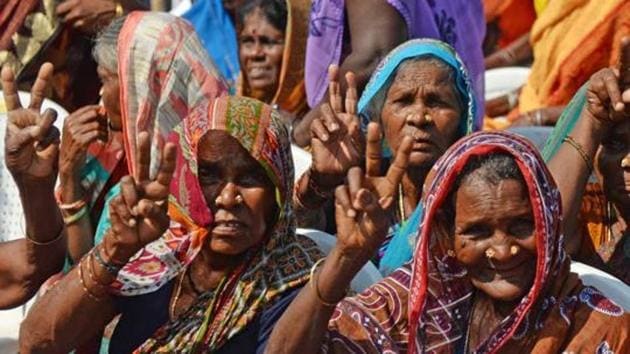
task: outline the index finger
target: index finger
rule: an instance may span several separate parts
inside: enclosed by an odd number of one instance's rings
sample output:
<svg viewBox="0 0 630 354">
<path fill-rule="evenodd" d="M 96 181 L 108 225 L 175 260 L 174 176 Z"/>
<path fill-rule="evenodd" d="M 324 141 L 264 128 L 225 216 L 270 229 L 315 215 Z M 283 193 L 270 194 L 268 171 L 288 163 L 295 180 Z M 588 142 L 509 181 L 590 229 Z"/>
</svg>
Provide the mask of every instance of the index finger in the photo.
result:
<svg viewBox="0 0 630 354">
<path fill-rule="evenodd" d="M 31 109 L 39 111 L 45 95 L 45 91 L 52 76 L 54 68 L 52 64 L 47 62 L 43 64 L 40 68 L 36 79 L 32 87 L 31 92 L 31 100 L 29 104 L 29 109 Z"/>
<path fill-rule="evenodd" d="M 340 87 L 338 79 L 339 69 L 337 65 L 330 65 L 328 70 L 329 88 L 329 95 L 330 105 L 334 113 L 341 113 L 343 108 L 342 107 L 342 99 L 340 91 Z"/>
<path fill-rule="evenodd" d="M 396 152 L 396 155 L 394 161 L 387 171 L 386 178 L 389 182 L 392 190 L 385 194 L 392 194 L 406 172 L 410 155 L 412 150 L 413 142 L 412 138 L 405 136 L 399 147 Z"/>
<path fill-rule="evenodd" d="M 150 173 L 151 149 L 151 143 L 149 133 L 145 131 L 139 133 L 137 141 L 138 147 L 136 152 L 136 156 L 137 166 L 135 177 L 137 183 L 142 183 L 148 181 Z"/>
<path fill-rule="evenodd" d="M 347 87 L 345 99 L 345 105 L 346 113 L 353 115 L 356 115 L 357 107 L 358 93 L 355 74 L 352 72 L 347 72 L 345 76 L 347 84 Z"/>
<path fill-rule="evenodd" d="M 2 88 L 5 104 L 8 112 L 17 109 L 22 108 L 19 98 L 17 90 L 17 86 L 15 82 L 15 77 L 12 69 L 8 65 L 4 65 L 2 69 L 0 76 L 1 76 Z"/>
<path fill-rule="evenodd" d="M 380 127 L 378 123 L 372 122 L 368 124 L 367 131 L 366 159 L 366 174 L 369 176 L 379 176 L 381 172 L 381 136 Z"/>
</svg>

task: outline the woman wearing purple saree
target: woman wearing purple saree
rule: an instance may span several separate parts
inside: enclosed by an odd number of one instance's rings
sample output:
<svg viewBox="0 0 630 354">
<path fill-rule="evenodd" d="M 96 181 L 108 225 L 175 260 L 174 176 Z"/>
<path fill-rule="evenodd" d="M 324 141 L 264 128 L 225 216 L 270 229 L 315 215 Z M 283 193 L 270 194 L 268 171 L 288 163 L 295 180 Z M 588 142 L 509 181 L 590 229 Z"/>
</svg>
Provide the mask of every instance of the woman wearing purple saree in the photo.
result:
<svg viewBox="0 0 630 354">
<path fill-rule="evenodd" d="M 451 45 L 461 56 L 466 66 L 469 70 L 474 89 L 478 107 L 483 107 L 481 99 L 484 91 L 482 42 L 485 34 L 485 27 L 482 2 L 477 0 L 455 0 L 447 1 L 425 0 L 315 0 L 312 4 L 306 55 L 305 81 L 308 103 L 312 111 L 295 125 L 294 138 L 299 145 L 308 145 L 310 122 L 318 115 L 318 106 L 325 98 L 329 83 L 327 73 L 330 64 L 340 65 L 340 78 L 349 70 L 356 74 L 358 88 L 360 93 L 379 61 L 396 46 L 407 40 L 415 38 L 431 38 L 441 40 Z M 483 117 L 483 109 L 477 112 L 478 117 Z"/>
</svg>

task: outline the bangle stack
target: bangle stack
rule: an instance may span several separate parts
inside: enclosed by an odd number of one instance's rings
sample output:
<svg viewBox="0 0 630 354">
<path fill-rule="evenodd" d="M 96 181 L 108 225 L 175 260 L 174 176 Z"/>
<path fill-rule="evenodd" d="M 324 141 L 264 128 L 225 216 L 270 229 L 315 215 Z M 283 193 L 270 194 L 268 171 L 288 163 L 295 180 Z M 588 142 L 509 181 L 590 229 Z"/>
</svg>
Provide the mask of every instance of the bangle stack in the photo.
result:
<svg viewBox="0 0 630 354">
<path fill-rule="evenodd" d="M 85 292 L 88 297 L 96 302 L 100 302 L 105 298 L 104 294 L 100 295 L 100 296 L 94 293 L 90 289 L 86 284 L 86 283 L 83 277 L 83 264 L 86 258 L 87 259 L 89 264 L 89 259 L 86 257 L 79 262 L 78 266 L 78 270 L 79 280 L 84 292 Z M 93 278 L 93 274 L 90 273 L 90 266 L 88 263 L 88 272 L 91 279 Z M 97 281 L 96 283 L 100 285 Z"/>
<path fill-rule="evenodd" d="M 565 142 L 572 146 L 579 154 L 581 156 L 585 163 L 589 171 L 593 171 L 593 165 L 586 152 L 582 145 L 575 141 L 574 138 L 568 135 L 563 140 L 563 142 Z"/>
<path fill-rule="evenodd" d="M 87 204 L 84 199 L 79 199 L 73 202 L 69 203 L 64 203 L 61 199 L 61 191 L 58 189 L 55 193 L 56 200 L 63 217 L 64 224 L 69 225 L 74 224 L 88 214 Z"/>
<path fill-rule="evenodd" d="M 117 275 L 119 271 L 123 268 L 124 265 L 120 264 L 116 264 L 112 262 L 106 262 L 101 255 L 99 251 L 101 247 L 95 247 L 91 253 L 93 253 L 96 260 L 110 275 L 115 276 Z"/>
</svg>

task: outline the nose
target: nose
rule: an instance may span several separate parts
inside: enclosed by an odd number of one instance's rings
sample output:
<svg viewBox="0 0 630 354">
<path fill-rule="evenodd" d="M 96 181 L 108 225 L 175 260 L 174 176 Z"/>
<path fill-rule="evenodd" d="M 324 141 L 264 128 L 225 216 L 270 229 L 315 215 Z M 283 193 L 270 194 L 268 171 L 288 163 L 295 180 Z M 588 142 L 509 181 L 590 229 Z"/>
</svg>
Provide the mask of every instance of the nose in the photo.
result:
<svg viewBox="0 0 630 354">
<path fill-rule="evenodd" d="M 496 231 L 494 236 L 490 240 L 491 244 L 489 246 L 486 252 L 487 257 L 500 262 L 510 260 L 514 255 L 511 249 L 515 245 L 512 241 L 511 237 L 500 231 Z"/>
<path fill-rule="evenodd" d="M 239 199 L 242 201 L 242 198 L 239 193 L 238 188 L 234 183 L 228 181 L 224 186 L 219 192 L 219 193 L 215 200 L 215 203 L 218 208 L 222 208 L 227 209 L 233 208 L 237 205 L 240 204 Z"/>
<path fill-rule="evenodd" d="M 622 159 L 621 162 L 621 168 L 628 172 L 630 172 L 630 149 Z"/>
<path fill-rule="evenodd" d="M 418 105 L 410 109 L 406 116 L 406 124 L 411 125 L 415 127 L 422 127 L 427 125 L 431 123 L 432 121 L 430 114 L 423 104 Z"/>
</svg>

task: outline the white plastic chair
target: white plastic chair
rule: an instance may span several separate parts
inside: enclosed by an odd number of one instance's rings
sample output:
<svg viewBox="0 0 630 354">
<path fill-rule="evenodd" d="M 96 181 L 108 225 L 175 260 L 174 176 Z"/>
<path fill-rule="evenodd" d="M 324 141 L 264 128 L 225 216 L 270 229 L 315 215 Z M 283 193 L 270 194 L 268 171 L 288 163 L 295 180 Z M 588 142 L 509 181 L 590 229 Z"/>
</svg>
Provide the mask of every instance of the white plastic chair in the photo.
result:
<svg viewBox="0 0 630 354">
<path fill-rule="evenodd" d="M 351 282 L 351 286 L 352 290 L 358 293 L 366 289 L 372 285 L 382 280 L 382 276 L 376 267 L 369 261 L 359 272 Z M 336 238 L 328 233 L 322 231 L 310 229 L 302 229 L 297 229 L 297 234 L 305 236 L 314 241 L 324 254 L 328 254 L 332 249 L 336 242 Z"/>
<path fill-rule="evenodd" d="M 628 311 L 630 311 L 630 287 L 615 277 L 600 270 L 582 263 L 573 261 L 571 264 L 571 272 L 576 273 L 585 285 L 592 286 L 596 288 L 611 300 Z"/>
<path fill-rule="evenodd" d="M 301 175 L 309 169 L 311 165 L 312 159 L 311 154 L 305 150 L 297 146 L 292 144 L 291 149 L 294 163 L 295 175 L 295 181 L 297 182 Z"/>
</svg>

